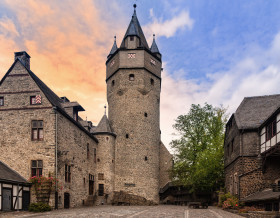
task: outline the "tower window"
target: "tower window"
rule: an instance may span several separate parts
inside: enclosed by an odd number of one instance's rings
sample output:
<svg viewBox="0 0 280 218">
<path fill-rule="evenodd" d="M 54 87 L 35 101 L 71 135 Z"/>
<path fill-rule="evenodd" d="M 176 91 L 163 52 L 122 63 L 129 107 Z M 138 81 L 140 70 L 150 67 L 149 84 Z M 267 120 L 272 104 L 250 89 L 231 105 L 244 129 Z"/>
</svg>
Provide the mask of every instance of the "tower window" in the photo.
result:
<svg viewBox="0 0 280 218">
<path fill-rule="evenodd" d="M 102 173 L 98 173 L 98 180 L 104 180 L 104 174 Z"/>
<path fill-rule="evenodd" d="M 4 106 L 4 97 L 0 97 L 0 106 Z"/>
<path fill-rule="evenodd" d="M 115 85 L 115 81 L 113 79 L 111 84 L 112 84 L 113 87 Z"/>
<path fill-rule="evenodd" d="M 129 76 L 129 80 L 132 81 L 134 81 L 134 74 L 130 74 Z"/>
<path fill-rule="evenodd" d="M 87 143 L 87 159 L 89 159 L 90 153 L 89 147 L 89 143 Z"/>
<path fill-rule="evenodd" d="M 145 112 L 144 115 L 146 117 L 149 115 Z"/>
<path fill-rule="evenodd" d="M 146 157 L 145 155 L 145 161 L 149 160 L 148 159 L 147 155 Z"/>
<path fill-rule="evenodd" d="M 129 138 L 129 134 L 126 134 L 126 138 Z"/>
<path fill-rule="evenodd" d="M 134 41 L 134 36 L 130 36 L 130 41 Z"/>
<path fill-rule="evenodd" d="M 151 85 L 154 85 L 154 81 L 151 77 L 150 81 Z"/>
</svg>

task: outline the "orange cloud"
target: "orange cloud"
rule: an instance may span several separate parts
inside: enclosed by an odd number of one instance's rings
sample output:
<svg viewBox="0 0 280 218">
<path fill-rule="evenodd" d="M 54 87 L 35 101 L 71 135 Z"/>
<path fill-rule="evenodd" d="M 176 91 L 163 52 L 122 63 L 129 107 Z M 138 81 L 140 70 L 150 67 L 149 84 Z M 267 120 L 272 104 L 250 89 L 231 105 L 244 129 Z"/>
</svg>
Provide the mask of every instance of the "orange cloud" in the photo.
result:
<svg viewBox="0 0 280 218">
<path fill-rule="evenodd" d="M 89 0 L 85 0 L 77 2 L 32 0 L 26 0 L 23 5 L 21 0 L 10 1 L 6 0 L 4 4 L 17 17 L 13 22 L 10 18 L 0 19 L 0 27 L 6 31 L 0 31 L 0 45 L 1 49 L 0 68 L 0 76 L 1 78 L 13 62 L 13 52 L 22 50 L 26 50 L 31 57 L 31 70 L 40 78 L 56 93 L 60 96 L 67 96 L 70 100 L 79 102 L 87 110 L 81 114 L 97 124 L 104 111 L 103 107 L 106 102 L 105 65 L 106 58 L 110 50 L 113 43 L 113 34 L 119 33 L 116 35 L 123 36 L 125 27 L 128 25 L 128 20 L 124 24 L 118 23 L 123 28 L 121 29 L 116 25 L 115 30 L 104 16 L 109 16 L 96 6 L 94 1 Z"/>
</svg>

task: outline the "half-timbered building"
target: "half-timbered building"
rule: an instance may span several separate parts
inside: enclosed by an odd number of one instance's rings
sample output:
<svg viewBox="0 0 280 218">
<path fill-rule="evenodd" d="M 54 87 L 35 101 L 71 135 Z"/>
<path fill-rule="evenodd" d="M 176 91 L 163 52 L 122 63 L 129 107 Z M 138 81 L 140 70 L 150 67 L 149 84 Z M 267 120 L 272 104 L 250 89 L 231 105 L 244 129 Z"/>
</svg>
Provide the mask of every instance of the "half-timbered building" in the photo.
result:
<svg viewBox="0 0 280 218">
<path fill-rule="evenodd" d="M 280 95 L 268 95 L 270 96 L 247 97 L 245 98 L 227 123 L 226 128 L 224 147 L 225 167 L 225 183 L 227 191 L 239 197 L 240 200 L 248 204 L 252 204 L 264 207 L 268 210 L 279 210 L 279 200 L 280 194 L 279 190 L 280 180 L 280 122 Z"/>
</svg>

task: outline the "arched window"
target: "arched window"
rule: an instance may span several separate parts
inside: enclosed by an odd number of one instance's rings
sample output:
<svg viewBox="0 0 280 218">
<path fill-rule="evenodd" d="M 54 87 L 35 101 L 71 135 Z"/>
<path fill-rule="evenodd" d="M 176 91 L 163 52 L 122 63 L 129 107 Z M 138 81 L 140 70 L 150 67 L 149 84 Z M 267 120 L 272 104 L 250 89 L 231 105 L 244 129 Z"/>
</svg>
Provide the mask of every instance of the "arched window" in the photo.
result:
<svg viewBox="0 0 280 218">
<path fill-rule="evenodd" d="M 115 81 L 113 79 L 111 84 L 112 84 L 113 87 L 115 85 Z"/>
<path fill-rule="evenodd" d="M 154 81 L 151 77 L 150 81 L 151 85 L 154 85 Z"/>
</svg>

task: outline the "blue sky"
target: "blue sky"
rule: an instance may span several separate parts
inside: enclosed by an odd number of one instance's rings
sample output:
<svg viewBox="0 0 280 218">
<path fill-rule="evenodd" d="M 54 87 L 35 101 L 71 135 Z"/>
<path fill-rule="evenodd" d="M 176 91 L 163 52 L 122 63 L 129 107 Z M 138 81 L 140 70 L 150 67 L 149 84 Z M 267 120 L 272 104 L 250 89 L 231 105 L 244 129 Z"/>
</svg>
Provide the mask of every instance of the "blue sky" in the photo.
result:
<svg viewBox="0 0 280 218">
<path fill-rule="evenodd" d="M 0 77 L 3 76 L 13 62 L 13 51 L 26 50 L 31 56 L 31 69 L 60 96 L 66 95 L 72 100 L 78 101 L 87 110 L 82 115 L 97 124 L 101 118 L 104 111 L 103 107 L 106 101 L 105 66 L 106 57 L 110 50 L 113 42 L 113 36 L 117 34 L 117 43 L 120 44 L 130 21 L 133 10 L 132 4 L 137 3 L 137 15 L 148 42 L 151 46 L 152 34 L 156 33 L 156 40 L 163 57 L 163 65 L 161 101 L 161 118 L 162 140 L 166 145 L 172 140 L 174 131 L 172 127 L 177 116 L 188 112 L 190 105 L 207 102 L 216 106 L 222 105 L 228 108 L 228 113 L 233 113 L 245 96 L 279 94 L 280 68 L 280 0 L 230 0 L 145 0 L 141 1 L 113 0 L 109 1 L 99 0 L 68 1 L 64 0 L 58 1 L 26 0 L 23 5 L 21 0 L 0 0 Z"/>
</svg>

